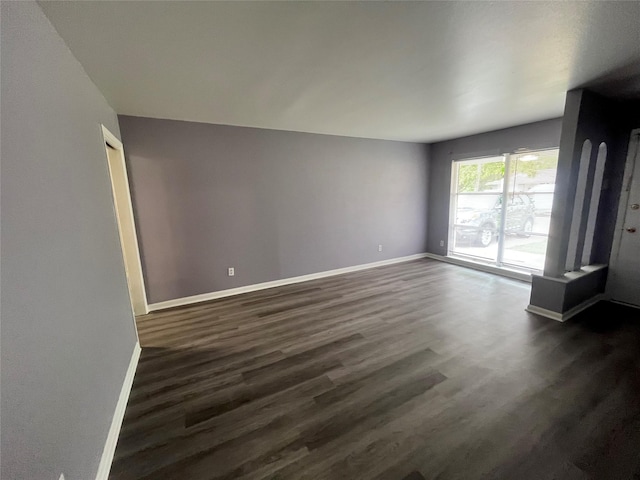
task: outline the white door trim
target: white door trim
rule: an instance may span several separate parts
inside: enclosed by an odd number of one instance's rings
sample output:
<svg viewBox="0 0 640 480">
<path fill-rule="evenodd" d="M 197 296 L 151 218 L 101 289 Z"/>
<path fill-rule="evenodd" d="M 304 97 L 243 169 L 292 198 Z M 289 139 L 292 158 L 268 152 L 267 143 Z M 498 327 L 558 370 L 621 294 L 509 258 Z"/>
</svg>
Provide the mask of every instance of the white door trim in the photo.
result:
<svg viewBox="0 0 640 480">
<path fill-rule="evenodd" d="M 609 262 L 610 266 L 606 288 L 606 294 L 608 298 L 612 298 L 613 291 L 612 290 L 614 282 L 611 281 L 615 275 L 615 265 L 617 264 L 627 210 L 626 205 L 628 201 L 632 178 L 634 171 L 634 167 L 640 168 L 640 129 L 634 129 L 630 134 L 628 151 L 626 160 L 623 180 L 619 200 L 616 224 Z M 635 173 L 640 174 L 640 171 Z"/>
<path fill-rule="evenodd" d="M 122 205 L 119 209 L 113 197 L 117 221 L 124 221 L 131 226 L 131 235 L 123 236 L 118 222 L 118 226 L 121 243 L 121 248 L 126 247 L 127 254 L 123 251 L 123 259 L 125 263 L 128 275 L 128 286 L 134 315 L 143 315 L 149 312 L 139 250 L 139 243 L 137 237 L 126 164 L 123 143 L 103 125 L 101 125 L 102 132 L 105 144 L 105 152 L 107 156 L 107 162 L 109 166 L 110 178 L 113 194 L 113 174 L 109 159 L 109 155 L 106 149 L 110 147 L 119 153 L 117 160 L 120 164 L 120 170 L 125 173 L 123 180 L 126 187 Z"/>
</svg>

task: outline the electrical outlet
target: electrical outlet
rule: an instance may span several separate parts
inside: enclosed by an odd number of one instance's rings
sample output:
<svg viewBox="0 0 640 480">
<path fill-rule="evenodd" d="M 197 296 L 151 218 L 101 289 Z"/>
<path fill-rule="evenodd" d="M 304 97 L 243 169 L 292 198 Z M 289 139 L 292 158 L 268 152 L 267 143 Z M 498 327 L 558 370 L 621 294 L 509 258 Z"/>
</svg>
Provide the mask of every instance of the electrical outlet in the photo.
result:
<svg viewBox="0 0 640 480">
<path fill-rule="evenodd" d="M 232 277 L 233 276 L 235 275 L 235 271 L 234 267 L 229 267 L 228 270 L 228 276 Z"/>
<path fill-rule="evenodd" d="M 443 247 L 444 245 L 444 240 L 441 240 L 440 242 L 440 246 Z"/>
<path fill-rule="evenodd" d="M 378 246 L 378 252 L 382 252 L 383 250 L 383 246 L 384 245 L 380 244 Z"/>
</svg>

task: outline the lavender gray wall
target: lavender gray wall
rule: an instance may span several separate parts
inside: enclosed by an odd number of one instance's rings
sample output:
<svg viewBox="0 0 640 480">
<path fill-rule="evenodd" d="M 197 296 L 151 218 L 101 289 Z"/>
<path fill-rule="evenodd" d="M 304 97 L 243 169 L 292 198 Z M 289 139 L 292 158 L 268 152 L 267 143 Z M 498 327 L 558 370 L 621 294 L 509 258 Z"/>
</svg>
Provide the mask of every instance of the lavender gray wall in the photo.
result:
<svg viewBox="0 0 640 480">
<path fill-rule="evenodd" d="M 419 144 L 362 139 L 123 116 L 119 118 L 128 162 L 148 297 L 151 303 L 425 252 L 427 224 L 427 146 Z M 235 277 L 227 277 L 227 267 L 236 268 Z M 383 245 L 383 252 L 377 252 L 378 243 Z"/>
<path fill-rule="evenodd" d="M 562 119 L 558 118 L 485 133 L 437 143 L 431 145 L 429 196 L 429 208 L 428 212 L 429 224 L 427 251 L 435 254 L 446 255 L 447 249 L 451 171 L 453 161 L 472 157 L 496 155 L 513 151 L 519 148 L 536 149 L 554 148 L 559 146 Z M 444 241 L 444 246 L 440 246 L 440 240 Z"/>
<path fill-rule="evenodd" d="M 60 38 L 35 2 L 1 2 L 1 124 L 2 163 L 1 180 L 2 231 L 1 236 L 2 397 L 1 464 L 1 479 L 57 480 L 62 472 L 69 479 L 94 479 L 136 339 L 111 195 L 108 170 L 100 123 L 118 135 L 117 117 Z"/>
</svg>

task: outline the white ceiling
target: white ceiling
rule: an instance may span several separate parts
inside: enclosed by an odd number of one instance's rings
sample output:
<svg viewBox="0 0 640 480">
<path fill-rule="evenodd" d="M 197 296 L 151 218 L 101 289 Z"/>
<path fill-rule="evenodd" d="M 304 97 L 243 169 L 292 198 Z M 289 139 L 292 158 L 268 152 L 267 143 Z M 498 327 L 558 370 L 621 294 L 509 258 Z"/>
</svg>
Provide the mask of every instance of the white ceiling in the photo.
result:
<svg viewBox="0 0 640 480">
<path fill-rule="evenodd" d="M 560 116 L 563 110 L 566 90 L 617 72 L 624 72 L 640 61 L 640 2 L 567 2 L 555 3 L 533 2 L 192 2 L 103 1 L 85 2 L 46 1 L 39 4 L 114 109 L 122 114 L 361 137 L 416 141 L 435 141 Z"/>
</svg>

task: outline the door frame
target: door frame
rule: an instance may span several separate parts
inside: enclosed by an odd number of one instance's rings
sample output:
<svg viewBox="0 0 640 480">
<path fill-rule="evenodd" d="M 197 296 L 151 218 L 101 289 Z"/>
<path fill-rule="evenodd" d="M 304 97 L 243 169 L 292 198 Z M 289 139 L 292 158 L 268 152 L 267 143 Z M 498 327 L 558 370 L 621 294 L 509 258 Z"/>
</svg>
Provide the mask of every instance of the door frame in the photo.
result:
<svg viewBox="0 0 640 480">
<path fill-rule="evenodd" d="M 123 143 L 103 125 L 101 125 L 102 134 L 104 139 L 106 159 L 108 167 L 112 198 L 120 242 L 120 246 L 125 269 L 133 316 L 148 314 L 149 312 L 139 247 L 128 178 Z M 115 198 L 113 172 L 110 161 L 108 150 L 109 146 L 118 153 L 116 161 L 120 163 L 120 170 L 126 174 L 120 179 L 126 187 L 125 197 L 119 200 L 124 204 L 119 206 Z M 120 222 L 126 222 L 131 228 L 132 235 L 124 236 L 121 230 Z M 131 252 L 128 256 L 126 252 Z"/>
<path fill-rule="evenodd" d="M 612 246 L 609 261 L 609 267 L 617 264 L 627 210 L 627 208 L 620 208 L 627 204 L 634 170 L 640 168 L 640 128 L 632 130 L 630 135 L 622 185 L 619 200 L 616 224 Z M 615 270 L 609 268 L 609 272 L 605 292 L 608 299 L 613 299 L 612 290 L 613 283 L 611 280 L 615 275 Z M 639 175 L 640 170 L 634 172 Z"/>
</svg>

